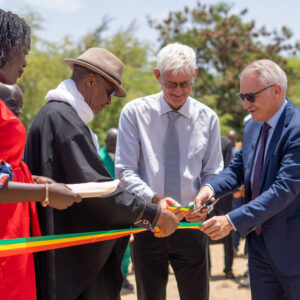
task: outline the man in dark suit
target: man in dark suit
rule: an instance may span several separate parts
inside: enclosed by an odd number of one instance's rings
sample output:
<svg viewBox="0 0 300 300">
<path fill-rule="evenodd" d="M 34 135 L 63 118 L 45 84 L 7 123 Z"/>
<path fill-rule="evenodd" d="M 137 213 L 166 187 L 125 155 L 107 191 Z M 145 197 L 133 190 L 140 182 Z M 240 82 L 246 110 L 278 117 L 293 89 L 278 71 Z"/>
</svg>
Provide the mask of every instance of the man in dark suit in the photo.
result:
<svg viewBox="0 0 300 300">
<path fill-rule="evenodd" d="M 206 221 L 201 229 L 212 238 L 216 240 L 225 236 L 233 230 L 237 230 L 241 236 L 247 237 L 248 246 L 250 279 L 252 295 L 252 299 L 277 300 L 282 299 L 300 299 L 300 265 L 299 261 L 300 243 L 300 112 L 286 96 L 287 81 L 285 73 L 277 64 L 268 60 L 261 60 L 252 63 L 243 70 L 240 77 L 240 92 L 239 97 L 242 101 L 244 109 L 248 110 L 252 117 L 245 129 L 242 149 L 236 155 L 231 165 L 201 189 L 195 200 L 195 207 L 199 207 L 209 196 L 213 195 L 217 198 L 233 190 L 244 183 L 246 204 L 232 211 L 225 216 L 216 216 Z"/>
</svg>

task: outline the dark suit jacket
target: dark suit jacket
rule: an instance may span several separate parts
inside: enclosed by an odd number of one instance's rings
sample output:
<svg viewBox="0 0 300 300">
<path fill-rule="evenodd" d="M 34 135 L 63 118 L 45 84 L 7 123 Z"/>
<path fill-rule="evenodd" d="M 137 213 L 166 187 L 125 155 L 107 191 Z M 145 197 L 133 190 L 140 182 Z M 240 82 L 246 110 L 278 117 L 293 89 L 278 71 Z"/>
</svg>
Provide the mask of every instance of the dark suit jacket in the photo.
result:
<svg viewBox="0 0 300 300">
<path fill-rule="evenodd" d="M 269 145 L 267 151 L 262 175 L 260 185 L 260 196 L 251 201 L 251 184 L 250 180 L 251 172 L 261 129 L 261 122 L 250 121 L 245 130 L 242 148 L 236 155 L 232 163 L 218 176 L 213 179 L 210 183 L 214 189 L 217 198 L 229 191 L 233 190 L 244 183 L 245 185 L 245 196 L 246 204 L 235 210 L 229 213 L 229 217 L 240 234 L 245 237 L 252 228 L 258 225 L 262 225 L 262 234 L 268 251 L 272 260 L 276 266 L 283 275 L 290 276 L 300 275 L 300 265 L 299 261 L 300 245 L 300 110 L 293 105 L 289 99 L 288 102 L 275 128 Z"/>
</svg>

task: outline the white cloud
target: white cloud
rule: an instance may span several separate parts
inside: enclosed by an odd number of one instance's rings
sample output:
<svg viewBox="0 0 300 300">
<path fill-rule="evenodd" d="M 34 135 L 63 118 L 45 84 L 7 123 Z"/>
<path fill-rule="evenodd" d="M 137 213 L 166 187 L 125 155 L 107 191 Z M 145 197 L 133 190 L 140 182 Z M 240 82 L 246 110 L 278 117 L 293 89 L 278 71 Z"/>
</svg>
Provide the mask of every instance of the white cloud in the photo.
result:
<svg viewBox="0 0 300 300">
<path fill-rule="evenodd" d="M 0 0 L 0 8 L 3 8 L 5 4 L 5 0 Z"/>
<path fill-rule="evenodd" d="M 34 5 L 39 6 L 43 8 L 50 9 L 62 12 L 71 13 L 79 11 L 80 9 L 84 7 L 84 1 L 82 0 L 25 0 L 24 2 L 29 5 Z M 3 1 L 5 0 L 0 0 L 0 2 Z"/>
</svg>

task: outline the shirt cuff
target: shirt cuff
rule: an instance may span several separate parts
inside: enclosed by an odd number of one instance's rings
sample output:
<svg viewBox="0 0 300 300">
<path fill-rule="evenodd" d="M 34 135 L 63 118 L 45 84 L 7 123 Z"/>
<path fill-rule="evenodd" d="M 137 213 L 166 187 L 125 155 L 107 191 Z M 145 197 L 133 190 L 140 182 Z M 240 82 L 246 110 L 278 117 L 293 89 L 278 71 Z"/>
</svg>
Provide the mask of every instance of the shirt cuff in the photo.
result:
<svg viewBox="0 0 300 300">
<path fill-rule="evenodd" d="M 134 224 L 135 226 L 147 229 L 152 231 L 154 228 L 157 222 L 161 212 L 161 207 L 158 205 L 151 203 L 145 201 L 145 204 L 144 209 L 141 213 L 138 219 Z"/>
<path fill-rule="evenodd" d="M 226 214 L 227 219 L 228 219 L 232 226 L 234 230 L 234 231 L 238 231 L 237 230 L 235 226 L 231 220 L 228 214 Z"/>
</svg>

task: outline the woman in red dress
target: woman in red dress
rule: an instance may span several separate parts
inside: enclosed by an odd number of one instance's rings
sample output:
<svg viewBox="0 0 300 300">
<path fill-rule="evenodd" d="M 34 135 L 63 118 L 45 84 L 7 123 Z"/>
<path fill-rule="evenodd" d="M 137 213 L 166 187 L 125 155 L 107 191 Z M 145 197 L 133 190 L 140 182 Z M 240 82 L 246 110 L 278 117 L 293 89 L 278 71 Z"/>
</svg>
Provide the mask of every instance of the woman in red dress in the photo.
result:
<svg viewBox="0 0 300 300">
<path fill-rule="evenodd" d="M 46 184 L 35 184 L 26 164 L 22 160 L 26 139 L 26 131 L 22 123 L 7 107 L 4 102 L 0 99 L 0 173 L 3 173 L 0 177 L 0 201 L 0 239 L 20 238 L 40 235 L 40 231 L 36 209 L 36 202 L 42 202 L 45 206 L 49 204 L 55 208 L 61 209 L 66 208 L 75 202 L 79 202 L 80 198 L 70 191 L 65 185 L 54 183 L 47 179 L 35 177 L 37 182 Z M 26 56 L 30 48 L 30 29 L 23 19 L 10 12 L 6 12 L 0 9 L 0 82 L 6 84 L 15 84 L 18 77 L 21 77 L 26 65 Z M 36 299 L 34 263 L 32 254 L 26 254 L 0 258 L 0 300 L 32 300 Z M 10 164 L 13 176 L 12 182 L 6 182 L 10 175 L 4 175 L 11 172 L 3 162 Z"/>
</svg>

